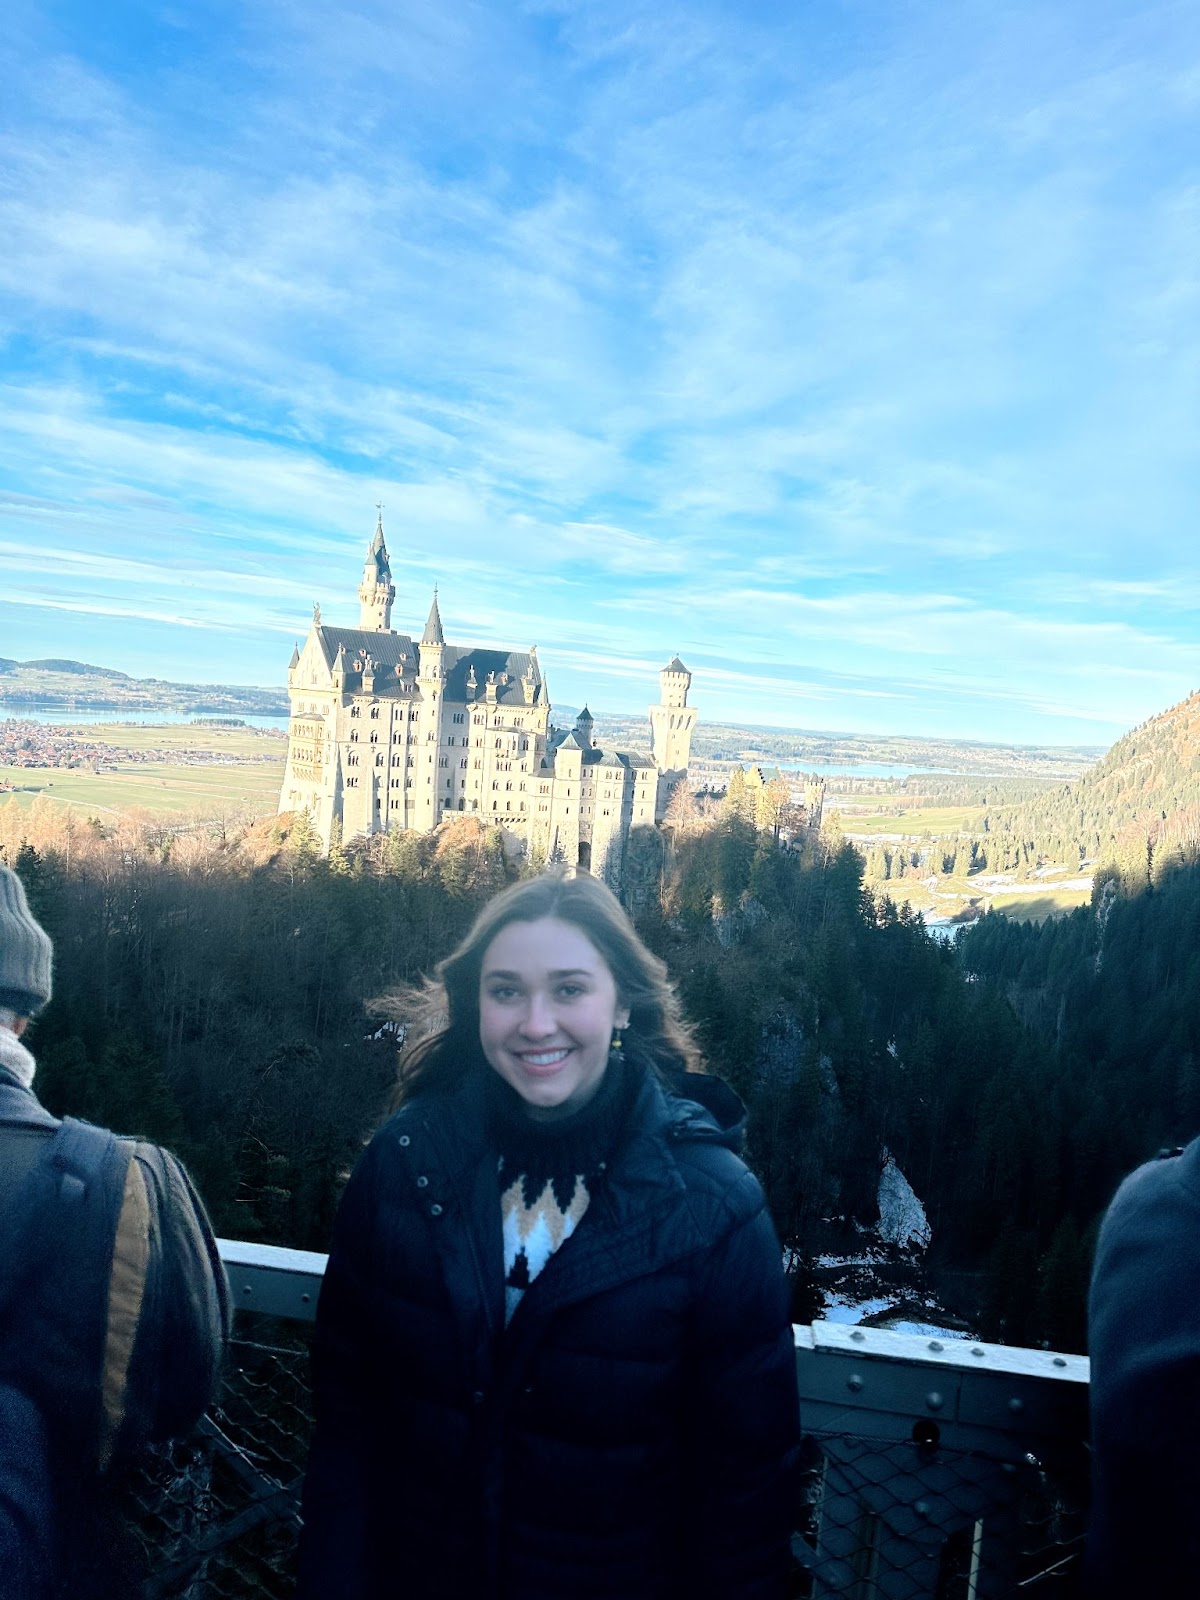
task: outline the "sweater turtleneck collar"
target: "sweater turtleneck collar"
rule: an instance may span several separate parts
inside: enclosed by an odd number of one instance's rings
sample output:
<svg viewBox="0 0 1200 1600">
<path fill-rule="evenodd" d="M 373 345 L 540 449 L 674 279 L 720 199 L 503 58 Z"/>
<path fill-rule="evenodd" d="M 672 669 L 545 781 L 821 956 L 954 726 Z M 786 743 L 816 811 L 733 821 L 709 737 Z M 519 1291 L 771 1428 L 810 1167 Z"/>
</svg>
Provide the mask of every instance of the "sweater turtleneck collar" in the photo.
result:
<svg viewBox="0 0 1200 1600">
<path fill-rule="evenodd" d="M 35 1058 L 12 1030 L 0 1024 L 0 1066 L 9 1072 L 25 1089 L 31 1089 L 36 1069 Z"/>
<path fill-rule="evenodd" d="M 611 1152 L 639 1084 L 641 1073 L 614 1052 L 594 1096 L 582 1108 L 557 1118 L 531 1118 L 524 1101 L 496 1071 L 486 1067 L 485 1090 L 488 1120 L 494 1141 L 509 1160 L 523 1166 L 544 1164 L 581 1171 L 593 1170 Z"/>
</svg>

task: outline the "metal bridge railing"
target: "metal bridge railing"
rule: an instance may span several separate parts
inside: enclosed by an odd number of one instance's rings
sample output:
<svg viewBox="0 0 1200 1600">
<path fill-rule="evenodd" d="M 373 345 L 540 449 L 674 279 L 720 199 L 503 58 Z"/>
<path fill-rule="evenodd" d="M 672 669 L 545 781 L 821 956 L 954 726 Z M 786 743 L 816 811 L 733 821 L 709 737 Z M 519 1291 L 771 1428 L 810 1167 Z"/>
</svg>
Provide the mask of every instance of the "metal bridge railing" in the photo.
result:
<svg viewBox="0 0 1200 1600">
<path fill-rule="evenodd" d="M 796 1508 L 794 1595 L 800 1600 L 837 1596 L 853 1600 L 1066 1600 L 1077 1593 L 1085 1502 L 1088 1363 L 1085 1358 L 956 1340 L 941 1340 L 820 1322 L 794 1329 L 806 1443 Z M 194 1437 L 159 1453 L 136 1482 L 130 1517 L 152 1565 L 146 1600 L 285 1600 L 294 1585 L 300 1490 L 311 1425 L 307 1346 L 326 1257 L 236 1241 L 219 1242 L 238 1312 L 226 1376 L 216 1402 Z"/>
</svg>

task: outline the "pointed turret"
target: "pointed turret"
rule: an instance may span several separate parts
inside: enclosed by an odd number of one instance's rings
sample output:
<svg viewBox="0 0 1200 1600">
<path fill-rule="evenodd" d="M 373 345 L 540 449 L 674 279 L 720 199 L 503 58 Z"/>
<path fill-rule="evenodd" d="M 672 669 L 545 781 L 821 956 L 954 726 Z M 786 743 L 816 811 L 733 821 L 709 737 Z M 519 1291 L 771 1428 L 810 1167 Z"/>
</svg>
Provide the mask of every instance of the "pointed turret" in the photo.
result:
<svg viewBox="0 0 1200 1600">
<path fill-rule="evenodd" d="M 293 651 L 289 663 L 289 672 L 294 670 L 299 664 L 300 656 L 298 644 L 294 644 Z"/>
<path fill-rule="evenodd" d="M 360 601 L 360 629 L 373 631 L 390 631 L 390 615 L 396 592 L 392 577 L 380 511 L 375 531 L 368 550 L 358 594 Z"/>
<path fill-rule="evenodd" d="M 575 734 L 583 748 L 590 749 L 593 743 L 592 735 L 594 720 L 586 704 L 576 719 Z"/>
<path fill-rule="evenodd" d="M 440 688 L 444 675 L 444 662 L 445 640 L 438 603 L 437 590 L 435 586 L 433 600 L 423 634 L 418 647 L 420 667 L 419 677 L 426 683 Z"/>
<path fill-rule="evenodd" d="M 445 646 L 445 640 L 438 602 L 437 588 L 435 587 L 432 603 L 421 641 L 422 645 L 431 645 Z"/>
</svg>

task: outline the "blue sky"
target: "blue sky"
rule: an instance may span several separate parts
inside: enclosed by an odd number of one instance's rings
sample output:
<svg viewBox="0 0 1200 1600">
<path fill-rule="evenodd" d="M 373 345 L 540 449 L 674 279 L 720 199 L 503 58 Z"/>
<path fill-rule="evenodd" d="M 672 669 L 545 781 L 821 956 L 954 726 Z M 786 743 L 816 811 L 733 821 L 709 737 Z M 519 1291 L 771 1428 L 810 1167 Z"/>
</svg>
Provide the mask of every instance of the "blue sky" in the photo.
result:
<svg viewBox="0 0 1200 1600">
<path fill-rule="evenodd" d="M 1200 21 L 1192 4 L 1030 3 L 547 3 L 72 3 L 8 0 L 0 55 L 0 656 L 66 655 L 169 679 L 277 683 L 318 599 L 327 621 L 354 622 L 361 560 L 382 499 L 403 630 L 422 626 L 435 580 L 451 640 L 537 645 L 557 700 L 634 711 L 654 697 L 656 668 L 677 651 L 692 669 L 701 716 L 779 725 L 1098 745 L 1200 685 L 1200 568 L 1194 527 L 1200 490 Z"/>
</svg>

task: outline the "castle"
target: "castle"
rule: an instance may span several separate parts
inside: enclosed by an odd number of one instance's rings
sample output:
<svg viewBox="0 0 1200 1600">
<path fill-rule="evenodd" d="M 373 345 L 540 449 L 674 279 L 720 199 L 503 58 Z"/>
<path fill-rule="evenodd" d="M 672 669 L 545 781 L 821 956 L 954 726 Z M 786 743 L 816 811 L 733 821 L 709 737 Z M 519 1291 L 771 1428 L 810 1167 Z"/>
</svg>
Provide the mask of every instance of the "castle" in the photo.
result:
<svg viewBox="0 0 1200 1600">
<path fill-rule="evenodd" d="M 345 840 L 404 829 L 429 832 L 450 814 L 466 813 L 505 830 L 535 861 L 564 860 L 619 883 L 628 832 L 660 821 L 674 785 L 686 776 L 697 711 L 686 702 L 692 676 L 676 656 L 659 673 L 660 699 L 650 710 L 650 751 L 601 750 L 593 741 L 593 719 L 585 706 L 570 730 L 551 725 L 548 686 L 536 653 L 447 645 L 436 592 L 419 642 L 390 627 L 395 591 L 380 513 L 359 586 L 359 627 L 351 629 L 323 624 L 318 605 L 304 646 L 294 649 L 287 678 L 291 713 L 287 762 L 278 811 L 308 812 L 326 851 L 337 834 Z"/>
</svg>

